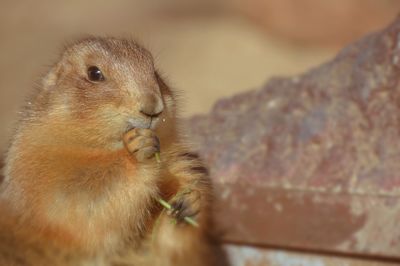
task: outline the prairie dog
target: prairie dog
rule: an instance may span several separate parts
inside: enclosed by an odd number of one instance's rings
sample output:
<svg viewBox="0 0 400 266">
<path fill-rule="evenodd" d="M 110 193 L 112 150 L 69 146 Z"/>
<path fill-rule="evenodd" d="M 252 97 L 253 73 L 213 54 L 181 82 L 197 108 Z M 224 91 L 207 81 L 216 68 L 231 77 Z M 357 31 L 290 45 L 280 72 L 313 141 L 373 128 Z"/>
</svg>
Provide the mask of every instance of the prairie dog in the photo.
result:
<svg viewBox="0 0 400 266">
<path fill-rule="evenodd" d="M 43 79 L 40 87 L 26 106 L 7 154 L 0 197 L 1 216 L 0 221 L 0 265 L 207 265 L 227 265 L 224 255 L 213 235 L 212 206 L 212 186 L 206 169 L 196 153 L 192 152 L 180 133 L 175 94 L 166 84 L 155 68 L 151 54 L 135 42 L 124 39 L 91 37 L 75 42 L 67 47 L 57 62 Z M 166 213 L 158 202 L 159 197 L 172 203 L 174 211 Z M 183 222 L 184 217 L 192 217 L 199 225 L 198 229 Z M 160 152 L 161 162 L 155 161 L 155 155 Z"/>
</svg>

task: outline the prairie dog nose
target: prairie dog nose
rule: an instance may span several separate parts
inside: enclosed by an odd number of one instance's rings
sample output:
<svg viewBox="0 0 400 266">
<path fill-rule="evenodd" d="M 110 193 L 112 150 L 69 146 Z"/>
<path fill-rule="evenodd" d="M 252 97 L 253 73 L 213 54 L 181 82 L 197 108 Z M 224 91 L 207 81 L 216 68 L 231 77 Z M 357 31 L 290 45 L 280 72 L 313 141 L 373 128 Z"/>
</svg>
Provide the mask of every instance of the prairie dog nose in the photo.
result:
<svg viewBox="0 0 400 266">
<path fill-rule="evenodd" d="M 151 117 L 155 117 L 159 116 L 162 112 L 164 107 L 161 98 L 155 95 L 151 94 L 144 94 L 141 102 L 140 113 L 144 114 L 146 116 Z"/>
</svg>

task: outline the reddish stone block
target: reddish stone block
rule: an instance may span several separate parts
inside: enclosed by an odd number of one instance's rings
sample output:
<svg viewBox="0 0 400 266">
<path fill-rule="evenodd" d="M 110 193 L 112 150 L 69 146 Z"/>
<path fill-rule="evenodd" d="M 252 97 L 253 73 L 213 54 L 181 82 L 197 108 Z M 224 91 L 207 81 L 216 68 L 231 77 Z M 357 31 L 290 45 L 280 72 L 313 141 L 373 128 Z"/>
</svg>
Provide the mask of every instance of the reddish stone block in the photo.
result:
<svg viewBox="0 0 400 266">
<path fill-rule="evenodd" d="M 385 30 L 369 35 L 345 48 L 332 60 L 298 77 L 272 79 L 264 88 L 243 93 L 217 102 L 210 114 L 197 116 L 189 120 L 189 134 L 198 145 L 200 153 L 211 168 L 211 172 L 217 186 L 217 191 L 223 207 L 219 213 L 219 222 L 228 229 L 226 237 L 228 241 L 350 253 L 395 257 L 400 257 L 400 233 L 397 229 L 400 217 L 399 197 L 400 191 L 400 17 Z"/>
</svg>

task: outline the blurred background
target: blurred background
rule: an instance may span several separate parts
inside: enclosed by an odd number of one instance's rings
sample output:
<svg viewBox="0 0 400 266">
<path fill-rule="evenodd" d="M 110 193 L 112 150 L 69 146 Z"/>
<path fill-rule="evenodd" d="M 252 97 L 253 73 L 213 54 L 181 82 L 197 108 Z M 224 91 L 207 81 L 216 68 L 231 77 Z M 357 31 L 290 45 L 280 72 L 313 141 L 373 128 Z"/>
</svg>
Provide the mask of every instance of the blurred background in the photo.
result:
<svg viewBox="0 0 400 266">
<path fill-rule="evenodd" d="M 138 39 L 154 53 L 159 67 L 167 77 L 170 84 L 184 93 L 184 116 L 208 111 L 216 99 L 242 91 L 258 87 L 267 81 L 271 76 L 282 75 L 296 75 L 331 58 L 341 47 L 367 33 L 381 28 L 391 21 L 400 9 L 400 1 L 392 0 L 340 0 L 330 1 L 308 0 L 143 0 L 53 1 L 49 0 L 33 1 L 20 1 L 2 0 L 0 11 L 0 122 L 0 149 L 4 150 L 19 106 L 24 96 L 57 56 L 65 41 L 87 34 L 95 34 L 133 37 Z"/>
<path fill-rule="evenodd" d="M 258 88 L 273 76 L 292 76 L 297 75 L 332 58 L 342 47 L 368 33 L 384 27 L 400 12 L 400 0 L 337 0 L 333 1 L 311 0 L 129 0 L 53 1 L 49 0 L 27 1 L 2 0 L 0 11 L 0 121 L 0 150 L 5 150 L 19 108 L 25 96 L 55 59 L 66 41 L 89 34 L 135 37 L 155 54 L 158 67 L 168 79 L 170 85 L 184 94 L 184 116 L 207 112 L 216 100 L 239 92 Z M 318 259 L 278 253 L 271 250 L 271 255 L 283 261 L 280 265 L 360 265 L 356 260 L 347 264 L 331 259 L 325 264 L 316 264 Z M 288 264 L 292 258 L 297 258 L 310 264 Z"/>
</svg>

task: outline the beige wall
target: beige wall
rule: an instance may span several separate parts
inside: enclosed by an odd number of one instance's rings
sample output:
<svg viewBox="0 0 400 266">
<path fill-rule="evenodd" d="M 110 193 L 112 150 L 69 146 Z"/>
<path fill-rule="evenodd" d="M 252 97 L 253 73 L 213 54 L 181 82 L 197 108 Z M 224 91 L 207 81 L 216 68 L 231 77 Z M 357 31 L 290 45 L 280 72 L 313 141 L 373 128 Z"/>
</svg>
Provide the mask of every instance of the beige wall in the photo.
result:
<svg viewBox="0 0 400 266">
<path fill-rule="evenodd" d="M 148 1 L 144 0 L 128 1 L 57 1 L 44 0 L 40 1 L 3 1 L 0 10 L 0 121 L 0 149 L 5 147 L 17 114 L 18 108 L 24 97 L 41 75 L 53 61 L 63 43 L 68 40 L 86 33 L 97 34 L 136 36 L 155 53 L 158 64 L 175 88 L 184 92 L 185 115 L 207 111 L 218 97 L 230 95 L 238 91 L 254 88 L 264 83 L 268 77 L 275 75 L 291 75 L 302 71 L 329 58 L 334 51 L 330 49 L 299 47 L 267 35 L 259 28 L 218 1 L 164 1 L 160 0 Z"/>
<path fill-rule="evenodd" d="M 0 15 L 0 122 L 0 150 L 4 148 L 11 133 L 18 109 L 25 96 L 53 61 L 65 41 L 88 33 L 136 37 L 154 52 L 159 67 L 168 78 L 172 86 L 181 91 L 184 96 L 184 115 L 202 112 L 206 112 L 217 98 L 260 86 L 271 76 L 280 75 L 295 75 L 330 58 L 338 50 L 337 41 L 338 31 L 333 28 L 338 25 L 348 41 L 363 33 L 383 26 L 397 11 L 399 4 L 392 0 L 376 1 L 369 0 L 360 5 L 360 0 L 344 1 L 335 1 L 336 7 L 331 4 L 323 5 L 320 1 L 310 0 L 293 1 L 261 0 L 244 1 L 240 0 L 125 0 L 53 1 L 49 0 L 27 1 L 5 1 L 1 2 Z M 309 40 L 308 45 L 298 44 L 299 36 Z M 323 33 L 325 38 L 322 43 L 317 37 Z M 342 23 L 353 24 L 345 28 Z M 362 12 L 365 9 L 377 12 Z M 328 42 L 333 45 L 322 46 Z M 369 16 L 360 16 L 365 13 Z"/>
</svg>

